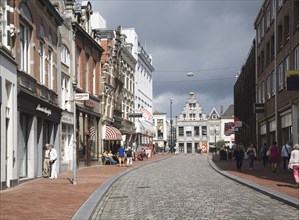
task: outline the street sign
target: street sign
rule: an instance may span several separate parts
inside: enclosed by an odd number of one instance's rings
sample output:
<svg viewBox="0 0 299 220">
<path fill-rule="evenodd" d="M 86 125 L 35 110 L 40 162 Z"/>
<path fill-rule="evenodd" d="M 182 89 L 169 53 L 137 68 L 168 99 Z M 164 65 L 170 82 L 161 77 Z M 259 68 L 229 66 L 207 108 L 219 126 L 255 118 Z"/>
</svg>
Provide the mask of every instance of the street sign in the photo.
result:
<svg viewBox="0 0 299 220">
<path fill-rule="evenodd" d="M 143 116 L 143 114 L 141 113 L 129 113 L 129 117 L 132 118 L 142 118 Z"/>
<path fill-rule="evenodd" d="M 75 96 L 75 100 L 78 101 L 85 101 L 89 100 L 89 93 L 76 93 Z"/>
</svg>

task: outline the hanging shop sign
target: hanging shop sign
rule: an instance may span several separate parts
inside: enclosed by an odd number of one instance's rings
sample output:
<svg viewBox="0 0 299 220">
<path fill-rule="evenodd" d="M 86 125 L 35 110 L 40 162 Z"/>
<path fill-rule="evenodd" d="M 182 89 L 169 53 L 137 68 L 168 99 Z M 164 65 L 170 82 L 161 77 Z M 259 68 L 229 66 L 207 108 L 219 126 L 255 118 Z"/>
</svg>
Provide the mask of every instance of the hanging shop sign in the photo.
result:
<svg viewBox="0 0 299 220">
<path fill-rule="evenodd" d="M 89 100 L 89 93 L 76 93 L 75 96 L 75 100 L 78 101 L 85 101 Z"/>
</svg>

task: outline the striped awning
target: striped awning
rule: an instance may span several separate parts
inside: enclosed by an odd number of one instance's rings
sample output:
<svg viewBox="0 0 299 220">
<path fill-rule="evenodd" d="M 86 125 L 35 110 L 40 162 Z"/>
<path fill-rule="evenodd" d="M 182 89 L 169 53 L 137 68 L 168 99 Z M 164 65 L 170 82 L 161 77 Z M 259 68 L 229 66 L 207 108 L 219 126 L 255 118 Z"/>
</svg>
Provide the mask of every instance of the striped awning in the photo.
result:
<svg viewBox="0 0 299 220">
<path fill-rule="evenodd" d="M 122 140 L 122 135 L 120 131 L 116 128 L 111 126 L 106 126 L 105 140 Z"/>
</svg>

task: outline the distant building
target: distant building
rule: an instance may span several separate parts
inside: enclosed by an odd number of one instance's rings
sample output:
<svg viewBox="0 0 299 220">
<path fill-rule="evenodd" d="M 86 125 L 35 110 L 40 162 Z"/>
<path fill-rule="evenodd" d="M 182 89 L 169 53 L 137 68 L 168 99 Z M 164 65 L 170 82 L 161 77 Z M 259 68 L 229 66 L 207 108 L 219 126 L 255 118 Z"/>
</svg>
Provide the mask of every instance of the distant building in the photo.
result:
<svg viewBox="0 0 299 220">
<path fill-rule="evenodd" d="M 177 144 L 179 148 L 179 153 L 195 153 L 200 149 L 208 146 L 208 119 L 201 106 L 197 101 L 193 92 L 190 92 L 190 96 L 183 109 L 181 113 L 178 117 L 176 123 L 176 134 Z"/>
<path fill-rule="evenodd" d="M 225 146 L 231 148 L 232 148 L 232 146 L 235 142 L 235 133 L 234 114 L 234 105 L 230 105 L 226 110 L 225 112 L 221 114 L 220 119 L 220 127 L 219 136 L 220 134 L 219 140 L 223 140 L 225 142 Z M 209 119 L 209 124 L 211 121 L 211 119 Z"/>
<path fill-rule="evenodd" d="M 160 113 L 156 111 L 153 114 L 153 121 L 155 128 L 155 135 L 153 139 L 153 144 L 157 145 L 162 148 L 166 147 L 168 140 L 168 134 L 169 134 L 167 118 L 166 113 Z"/>
</svg>

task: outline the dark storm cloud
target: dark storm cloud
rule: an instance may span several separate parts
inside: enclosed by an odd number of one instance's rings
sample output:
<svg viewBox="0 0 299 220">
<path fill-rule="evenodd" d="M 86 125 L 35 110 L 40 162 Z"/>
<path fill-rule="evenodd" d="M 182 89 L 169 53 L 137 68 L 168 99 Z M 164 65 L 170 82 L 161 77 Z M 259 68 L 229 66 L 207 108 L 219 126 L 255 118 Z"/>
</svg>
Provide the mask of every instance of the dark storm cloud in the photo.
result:
<svg viewBox="0 0 299 220">
<path fill-rule="evenodd" d="M 194 1 L 112 1 L 91 1 L 94 11 L 99 11 L 106 20 L 109 28 L 114 28 L 120 25 L 125 28 L 134 28 L 138 34 L 139 40 L 146 48 L 147 52 L 153 56 L 153 64 L 156 70 L 153 74 L 153 93 L 154 109 L 163 112 L 169 113 L 169 99 L 174 97 L 173 106 L 174 115 L 178 115 L 181 111 L 189 96 L 190 91 L 194 91 L 197 98 L 208 114 L 214 106 L 220 112 L 220 106 L 228 107 L 233 101 L 233 93 L 234 77 L 245 61 L 255 36 L 254 23 L 263 1 L 255 0 L 248 0 Z M 194 76 L 190 78 L 186 74 L 190 71 L 194 72 Z"/>
</svg>

